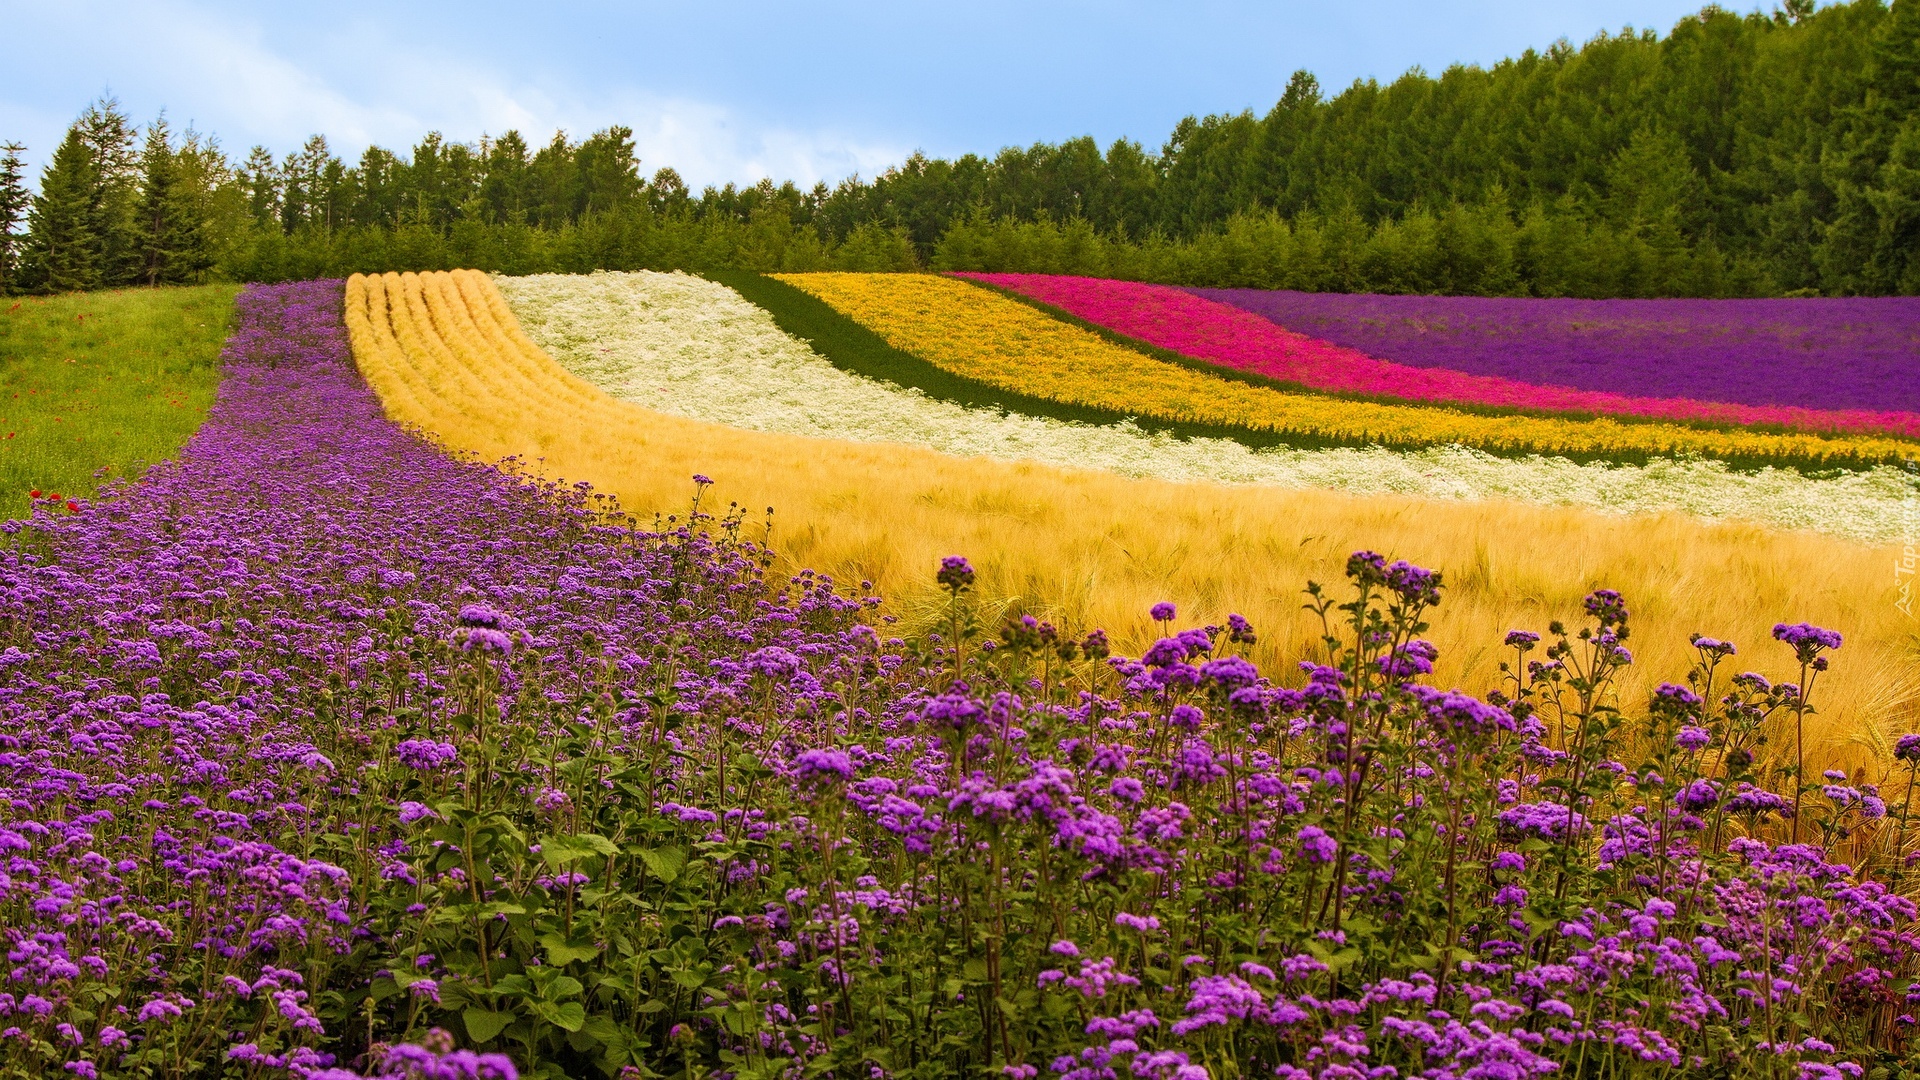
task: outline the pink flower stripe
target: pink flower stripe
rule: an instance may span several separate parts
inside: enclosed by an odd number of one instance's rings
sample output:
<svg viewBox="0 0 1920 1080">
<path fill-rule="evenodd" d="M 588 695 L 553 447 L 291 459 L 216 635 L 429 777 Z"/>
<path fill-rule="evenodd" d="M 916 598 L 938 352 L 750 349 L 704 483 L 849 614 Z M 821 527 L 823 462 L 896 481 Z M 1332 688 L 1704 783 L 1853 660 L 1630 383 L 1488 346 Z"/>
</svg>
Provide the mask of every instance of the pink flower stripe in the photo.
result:
<svg viewBox="0 0 1920 1080">
<path fill-rule="evenodd" d="M 1920 414 L 1902 411 L 1836 410 L 1632 396 L 1393 363 L 1283 328 L 1258 315 L 1168 286 L 1072 276 L 969 272 L 955 275 L 1014 291 L 1121 334 L 1204 361 L 1325 391 L 1361 393 L 1414 401 L 1455 403 L 1751 425 L 1776 425 L 1800 430 L 1834 432 L 1880 432 L 1920 439 Z"/>
</svg>

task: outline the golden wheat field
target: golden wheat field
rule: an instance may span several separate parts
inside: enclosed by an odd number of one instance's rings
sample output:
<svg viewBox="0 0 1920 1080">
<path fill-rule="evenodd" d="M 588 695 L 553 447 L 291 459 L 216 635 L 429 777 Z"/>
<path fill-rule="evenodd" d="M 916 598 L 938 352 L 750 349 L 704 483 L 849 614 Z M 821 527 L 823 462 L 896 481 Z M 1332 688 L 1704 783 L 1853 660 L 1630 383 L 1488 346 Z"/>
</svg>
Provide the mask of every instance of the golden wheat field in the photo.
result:
<svg viewBox="0 0 1920 1080">
<path fill-rule="evenodd" d="M 686 507 L 696 471 L 713 477 L 720 506 L 777 507 L 774 544 L 794 568 L 809 566 L 849 583 L 868 580 L 899 614 L 928 604 L 939 557 L 964 553 L 980 571 L 982 592 L 1080 629 L 1103 625 L 1122 647 L 1138 648 L 1151 631 L 1147 608 L 1164 599 L 1180 605 L 1182 625 L 1242 612 L 1262 634 L 1255 658 L 1276 674 L 1317 646 L 1318 624 L 1302 610 L 1302 588 L 1310 577 L 1336 586 L 1347 553 L 1365 547 L 1443 570 L 1447 587 L 1429 635 L 1441 651 L 1434 682 L 1482 692 L 1495 684 L 1504 631 L 1578 619 L 1581 596 L 1598 586 L 1619 589 L 1629 601 L 1635 666 L 1622 694 L 1632 706 L 1658 681 L 1682 681 L 1691 656 L 1686 635 L 1698 630 L 1739 644 L 1738 668 L 1788 678 L 1790 653 L 1768 633 L 1775 621 L 1810 621 L 1840 630 L 1848 638 L 1817 692 L 1809 767 L 1881 770 L 1890 735 L 1920 724 L 1920 635 L 1896 604 L 1896 550 L 1742 524 L 1710 524 L 1679 514 L 1626 517 L 1505 502 L 1437 503 L 1401 497 L 1163 482 L 941 454 L 912 447 L 838 442 L 750 432 L 678 418 L 615 400 L 561 368 L 526 337 L 490 279 L 476 271 L 353 277 L 347 285 L 347 320 L 358 364 L 393 416 L 453 448 L 493 460 L 519 455 L 547 476 L 589 481 L 644 520 Z"/>
</svg>

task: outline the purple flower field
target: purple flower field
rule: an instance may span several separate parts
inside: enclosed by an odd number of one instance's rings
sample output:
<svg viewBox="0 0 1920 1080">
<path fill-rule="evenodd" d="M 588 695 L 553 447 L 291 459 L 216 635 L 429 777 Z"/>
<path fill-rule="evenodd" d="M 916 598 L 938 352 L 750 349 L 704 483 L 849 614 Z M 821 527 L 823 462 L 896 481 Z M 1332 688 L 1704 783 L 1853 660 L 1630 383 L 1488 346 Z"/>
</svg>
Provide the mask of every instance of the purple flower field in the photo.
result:
<svg viewBox="0 0 1920 1080">
<path fill-rule="evenodd" d="M 1585 627 L 1508 633 L 1502 687 L 1481 697 L 1424 685 L 1438 652 L 1419 636 L 1447 595 L 1440 573 L 1356 551 L 1339 594 L 1308 587 L 1328 640 L 1281 683 L 1245 658 L 1259 631 L 1244 619 L 1182 629 L 1173 603 L 1151 608 L 1162 636 L 1135 659 L 1026 615 L 982 626 L 967 559 L 926 568 L 946 597 L 937 631 L 907 640 L 811 571 L 779 580 L 737 516 L 692 511 L 642 531 L 588 491 L 450 458 L 387 421 L 347 356 L 337 282 L 246 290 L 218 404 L 178 460 L 71 512 L 44 506 L 0 548 L 0 924 L 0 1076 L 481 1080 L 537 1077 L 1164 1080 L 1511 1080 L 1550 1075 L 1753 1075 L 1832 1080 L 1914 1067 L 1916 907 L 1901 894 L 1918 738 L 1900 740 L 1889 777 L 1819 776 L 1793 735 L 1847 642 L 1823 627 L 1782 623 L 1768 643 L 1693 640 L 1697 666 L 1644 701 L 1610 708 L 1609 689 L 1632 658 L 1627 600 L 1603 588 L 1587 598 Z"/>
<path fill-rule="evenodd" d="M 1374 295 L 1196 288 L 1187 291 L 1264 316 L 1285 328 L 1398 363 L 1625 395 L 1813 408 L 1920 411 L 1920 297 L 1702 300 L 1586 300 Z"/>
</svg>

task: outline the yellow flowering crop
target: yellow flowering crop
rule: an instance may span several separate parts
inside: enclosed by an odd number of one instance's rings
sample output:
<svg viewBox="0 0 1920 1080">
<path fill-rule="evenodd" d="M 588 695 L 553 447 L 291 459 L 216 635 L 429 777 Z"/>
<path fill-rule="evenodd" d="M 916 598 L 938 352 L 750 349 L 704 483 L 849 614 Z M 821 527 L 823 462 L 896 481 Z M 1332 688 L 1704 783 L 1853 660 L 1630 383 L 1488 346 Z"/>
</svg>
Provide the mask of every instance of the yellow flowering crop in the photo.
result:
<svg viewBox="0 0 1920 1080">
<path fill-rule="evenodd" d="M 1834 462 L 1889 461 L 1920 454 L 1920 444 L 1878 435 L 1827 437 L 1816 434 L 1704 429 L 1665 423 L 1482 414 L 1444 407 L 1379 403 L 1284 391 L 1240 382 L 1167 362 L 1117 344 L 1023 304 L 960 280 L 925 274 L 808 273 L 777 276 L 868 327 L 893 345 L 955 374 L 1021 394 L 1145 418 L 1347 443 L 1377 443 L 1394 446 L 1456 444 L 1497 452 L 1535 452 L 1581 456 L 1692 455 L 1739 460 Z"/>
</svg>

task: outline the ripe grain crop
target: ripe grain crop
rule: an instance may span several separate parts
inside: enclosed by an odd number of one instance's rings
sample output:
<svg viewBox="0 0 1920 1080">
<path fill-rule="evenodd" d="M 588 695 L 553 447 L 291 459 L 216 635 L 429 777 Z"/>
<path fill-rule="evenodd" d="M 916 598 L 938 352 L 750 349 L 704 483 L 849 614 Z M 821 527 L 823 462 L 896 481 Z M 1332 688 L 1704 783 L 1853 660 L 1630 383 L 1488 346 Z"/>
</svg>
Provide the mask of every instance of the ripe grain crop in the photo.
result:
<svg viewBox="0 0 1920 1080">
<path fill-rule="evenodd" d="M 1578 420 L 1522 415 L 1490 415 L 1447 408 L 1389 404 L 1283 391 L 1159 360 L 964 281 L 919 274 L 810 273 L 776 276 L 813 294 L 876 331 L 891 344 L 961 375 L 1027 394 L 1132 416 L 1242 432 L 1253 437 L 1315 445 L 1381 445 L 1403 448 L 1455 443 L 1497 453 L 1545 453 L 1581 459 L 1644 460 L 1652 456 L 1699 455 L 1743 463 L 1792 463 L 1819 467 L 1893 464 L 1920 451 L 1920 443 L 1883 436 L 1708 430 L 1659 422 L 1624 422 L 1608 417 Z"/>
<path fill-rule="evenodd" d="M 450 447 L 492 459 L 516 456 L 545 475 L 590 481 L 642 517 L 682 507 L 689 474 L 709 474 L 720 504 L 778 508 L 773 542 L 786 558 L 848 581 L 869 580 L 899 614 L 914 615 L 927 596 L 925 567 L 952 552 L 967 552 L 981 571 L 981 591 L 1075 627 L 1104 626 L 1123 647 L 1151 641 L 1150 604 L 1173 600 L 1193 619 L 1219 622 L 1236 610 L 1262 627 L 1254 658 L 1271 666 L 1314 655 L 1321 629 L 1300 607 L 1299 584 L 1360 547 L 1386 551 L 1445 571 L 1450 591 L 1429 635 L 1439 648 L 1434 682 L 1479 691 L 1495 685 L 1499 638 L 1509 629 L 1577 619 L 1582 597 L 1596 587 L 1614 588 L 1636 598 L 1631 645 L 1637 658 L 1621 681 L 1623 699 L 1643 703 L 1654 681 L 1690 663 L 1689 633 L 1700 631 L 1757 651 L 1754 669 L 1784 677 L 1763 651 L 1773 625 L 1783 619 L 1813 621 L 1846 634 L 1850 660 L 1823 683 L 1823 711 L 1806 722 L 1822 768 L 1866 766 L 1885 755 L 1887 732 L 1916 720 L 1920 678 L 1914 623 L 1896 607 L 1895 549 L 1743 524 L 1706 524 L 1678 513 L 1622 517 L 1493 501 L 1456 505 L 1409 498 L 1130 480 L 1104 473 L 952 457 L 913 447 L 800 438 L 690 421 L 617 401 L 561 368 L 525 335 L 485 274 L 460 272 L 352 278 L 348 283 L 347 320 L 358 363 L 394 418 L 418 425 Z"/>
<path fill-rule="evenodd" d="M 136 475 L 145 464 L 169 458 L 202 423 L 213 400 L 218 380 L 218 354 L 230 324 L 235 286 L 211 285 L 190 288 L 138 289 L 13 300 L 0 305 L 0 518 L 25 516 L 31 490 L 81 497 L 90 495 L 105 475 Z"/>
</svg>

